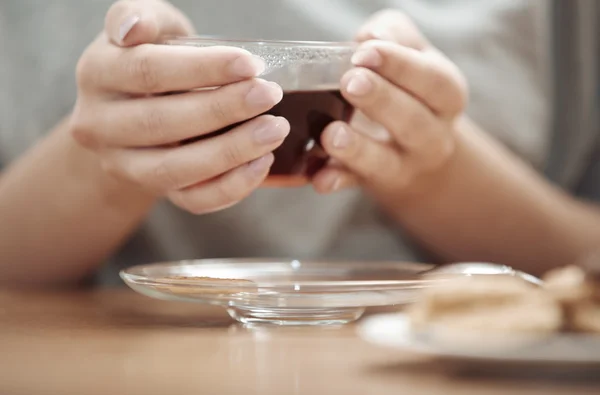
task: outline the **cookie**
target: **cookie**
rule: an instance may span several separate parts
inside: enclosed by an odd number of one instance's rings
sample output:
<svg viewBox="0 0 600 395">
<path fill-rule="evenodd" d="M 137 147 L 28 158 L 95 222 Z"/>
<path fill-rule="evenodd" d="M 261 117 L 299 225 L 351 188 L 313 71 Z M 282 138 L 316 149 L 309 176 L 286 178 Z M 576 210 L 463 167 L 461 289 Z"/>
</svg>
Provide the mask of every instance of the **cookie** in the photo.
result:
<svg viewBox="0 0 600 395">
<path fill-rule="evenodd" d="M 600 304 L 589 301 L 580 303 L 572 307 L 570 314 L 570 328 L 574 331 L 600 335 Z"/>
<path fill-rule="evenodd" d="M 442 330 L 454 333 L 462 333 L 467 334 L 475 332 L 492 336 L 500 334 L 548 334 L 555 333 L 563 327 L 563 313 L 560 305 L 542 292 L 533 292 L 517 302 L 497 303 L 490 304 L 482 303 L 473 303 L 461 309 L 455 309 L 438 315 L 432 322 L 436 329 Z"/>
<path fill-rule="evenodd" d="M 573 332 L 600 333 L 600 284 L 598 272 L 598 260 L 594 258 L 581 262 L 576 266 L 570 266 L 550 271 L 544 278 L 546 291 L 561 304 L 565 320 L 564 331 Z"/>
<path fill-rule="evenodd" d="M 533 292 L 540 291 L 522 279 L 513 276 L 481 275 L 482 276 L 459 277 L 442 281 L 431 287 L 425 289 L 421 294 L 418 301 L 407 310 L 413 326 L 418 327 L 426 326 L 445 317 L 467 316 L 471 314 L 479 314 L 480 311 L 517 305 Z"/>
<path fill-rule="evenodd" d="M 592 297 L 594 293 L 594 286 L 583 268 L 576 266 L 568 266 L 549 271 L 543 278 L 544 283 L 544 287 L 555 299 L 561 303 L 570 304 L 585 301 Z"/>
</svg>

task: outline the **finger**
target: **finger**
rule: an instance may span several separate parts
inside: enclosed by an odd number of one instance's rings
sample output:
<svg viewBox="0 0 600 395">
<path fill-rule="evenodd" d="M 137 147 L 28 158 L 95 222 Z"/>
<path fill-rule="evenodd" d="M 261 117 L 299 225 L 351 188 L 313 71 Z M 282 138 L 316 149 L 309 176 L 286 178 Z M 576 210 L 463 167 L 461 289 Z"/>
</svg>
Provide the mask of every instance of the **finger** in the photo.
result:
<svg viewBox="0 0 600 395">
<path fill-rule="evenodd" d="M 327 166 L 314 175 L 311 181 L 315 190 L 321 194 L 329 194 L 333 193 L 356 186 L 358 184 L 358 180 L 356 176 L 348 171 L 342 168 L 334 166 Z"/>
<path fill-rule="evenodd" d="M 281 100 L 283 94 L 280 87 L 275 84 L 261 80 L 249 80 L 216 89 L 165 96 L 141 98 L 119 102 L 98 103 L 94 105 L 80 106 L 73 121 L 73 132 L 78 141 L 92 149 L 95 149 L 93 142 L 100 146 L 119 147 L 143 147 L 158 146 L 175 143 L 191 138 L 204 135 L 252 118 L 266 112 Z"/>
<path fill-rule="evenodd" d="M 270 153 L 254 161 L 239 167 L 217 178 L 187 189 L 169 192 L 168 197 L 174 204 L 194 214 L 203 214 L 220 210 L 233 206 L 248 196 L 263 183 L 269 172 L 270 168 L 274 161 L 274 156 Z"/>
<path fill-rule="evenodd" d="M 189 20 L 177 9 L 167 2 L 159 0 L 133 1 L 121 0 L 111 6 L 105 20 L 105 33 L 114 44 L 120 46 L 133 46 L 145 43 L 155 43 L 164 35 L 188 35 L 193 33 L 193 27 Z"/>
<path fill-rule="evenodd" d="M 392 83 L 412 94 L 438 114 L 453 117 L 462 112 L 466 104 L 466 81 L 455 65 L 437 51 L 430 50 L 420 51 L 392 43 L 377 40 L 364 43 L 357 50 L 352 59 L 353 65 L 372 69 Z"/>
<path fill-rule="evenodd" d="M 355 109 L 353 113 L 349 123 L 353 129 L 375 140 L 380 142 L 387 143 L 393 141 L 392 137 L 387 129 L 386 129 L 380 124 L 370 119 L 361 111 Z"/>
<path fill-rule="evenodd" d="M 268 154 L 280 146 L 290 130 L 290 124 L 283 118 L 268 115 L 257 118 L 238 127 L 223 135 L 177 148 L 151 149 L 120 149 L 110 150 L 103 155 L 105 168 L 113 173 L 142 185 L 149 189 L 160 193 L 185 188 L 214 178 L 228 171 Z"/>
<path fill-rule="evenodd" d="M 346 168 L 358 176 L 363 183 L 385 189 L 407 184 L 409 173 L 403 164 L 400 151 L 390 145 L 381 143 L 371 139 L 354 130 L 348 125 L 342 122 L 334 122 L 325 129 L 322 136 L 322 144 L 324 148 L 331 157 L 338 161 Z"/>
<path fill-rule="evenodd" d="M 242 49 L 231 47 L 198 47 L 178 45 L 163 45 L 145 44 L 126 49 L 100 43 L 83 56 L 78 67 L 78 80 L 80 89 L 94 91 L 109 91 L 133 94 L 150 94 L 180 91 L 220 86 L 260 75 L 265 69 L 264 61 Z"/>
<path fill-rule="evenodd" d="M 436 139 L 444 139 L 443 133 L 438 133 L 441 121 L 419 101 L 370 70 L 362 68 L 350 70 L 342 79 L 342 92 L 345 98 L 354 106 L 361 111 L 370 119 L 380 124 L 390 132 L 395 142 L 406 150 L 415 151 L 422 149 L 428 144 L 436 143 Z"/>
<path fill-rule="evenodd" d="M 356 35 L 356 40 L 360 42 L 374 39 L 381 40 L 392 41 L 398 44 L 418 50 L 423 50 L 429 46 L 427 39 L 422 35 L 417 27 L 414 23 L 407 15 L 400 11 L 396 10 L 383 10 L 374 14 L 362 27 Z"/>
</svg>

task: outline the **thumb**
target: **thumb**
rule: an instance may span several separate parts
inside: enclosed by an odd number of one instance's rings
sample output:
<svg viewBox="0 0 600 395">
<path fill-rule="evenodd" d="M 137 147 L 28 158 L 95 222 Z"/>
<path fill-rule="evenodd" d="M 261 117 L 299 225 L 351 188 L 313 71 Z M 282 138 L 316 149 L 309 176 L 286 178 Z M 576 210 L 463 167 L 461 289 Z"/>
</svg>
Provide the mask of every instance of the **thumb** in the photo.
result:
<svg viewBox="0 0 600 395">
<path fill-rule="evenodd" d="M 105 32 L 112 42 L 116 45 L 125 47 L 148 43 L 156 43 L 162 36 L 173 35 L 191 35 L 194 30 L 191 23 L 182 12 L 167 2 L 159 0 L 136 1 L 126 0 L 117 1 L 109 10 L 105 20 Z"/>
</svg>

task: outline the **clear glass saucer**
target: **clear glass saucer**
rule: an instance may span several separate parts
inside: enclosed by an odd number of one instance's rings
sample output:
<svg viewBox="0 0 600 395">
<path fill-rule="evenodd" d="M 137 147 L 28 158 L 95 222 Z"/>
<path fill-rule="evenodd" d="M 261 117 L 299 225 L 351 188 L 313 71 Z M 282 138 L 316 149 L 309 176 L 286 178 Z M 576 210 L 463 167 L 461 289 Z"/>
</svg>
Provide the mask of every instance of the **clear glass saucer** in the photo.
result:
<svg viewBox="0 0 600 395">
<path fill-rule="evenodd" d="M 178 301 L 196 302 L 224 306 L 233 319 L 245 324 L 312 325 L 337 325 L 352 322 L 361 317 L 367 307 L 375 307 L 406 304 L 412 302 L 417 290 L 434 281 L 420 278 L 419 274 L 433 268 L 429 265 L 393 262 L 334 262 L 267 260 L 199 260 L 152 264 L 133 267 L 121 272 L 121 278 L 135 291 L 153 298 Z"/>
</svg>

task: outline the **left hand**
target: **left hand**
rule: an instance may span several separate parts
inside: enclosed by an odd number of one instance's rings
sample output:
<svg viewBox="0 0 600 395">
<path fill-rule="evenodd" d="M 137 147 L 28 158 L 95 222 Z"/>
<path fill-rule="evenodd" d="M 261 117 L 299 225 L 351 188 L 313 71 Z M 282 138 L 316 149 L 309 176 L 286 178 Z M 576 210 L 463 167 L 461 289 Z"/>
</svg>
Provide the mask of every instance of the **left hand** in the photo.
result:
<svg viewBox="0 0 600 395">
<path fill-rule="evenodd" d="M 376 139 L 356 122 L 350 124 L 335 122 L 328 126 L 322 136 L 322 145 L 331 157 L 331 164 L 313 177 L 313 185 L 318 192 L 329 193 L 358 184 L 381 196 L 396 199 L 413 190 L 422 188 L 426 181 L 449 161 L 455 150 L 456 122 L 464 110 L 467 99 L 467 89 L 465 80 L 457 67 L 429 43 L 405 15 L 396 11 L 385 11 L 375 15 L 361 30 L 357 37 L 361 43 L 352 61 L 356 67 L 351 70 L 341 79 L 342 94 L 356 109 L 359 113 L 387 130 L 390 137 L 388 141 Z"/>
</svg>

